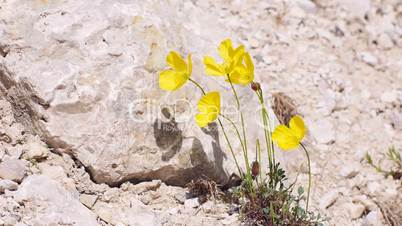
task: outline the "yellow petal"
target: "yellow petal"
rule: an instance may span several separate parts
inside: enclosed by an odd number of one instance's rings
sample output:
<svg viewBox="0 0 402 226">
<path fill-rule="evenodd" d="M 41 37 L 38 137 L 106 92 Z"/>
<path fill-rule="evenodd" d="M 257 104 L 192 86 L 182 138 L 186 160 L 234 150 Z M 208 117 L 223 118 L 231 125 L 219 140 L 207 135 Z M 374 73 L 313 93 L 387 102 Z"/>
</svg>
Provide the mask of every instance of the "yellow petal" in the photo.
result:
<svg viewBox="0 0 402 226">
<path fill-rule="evenodd" d="M 216 62 L 214 58 L 207 56 L 204 57 L 204 62 L 206 73 L 206 74 L 216 76 L 221 76 L 225 74 L 225 72 L 224 67 Z"/>
<path fill-rule="evenodd" d="M 303 138 L 304 138 L 306 130 L 306 128 L 302 118 L 299 116 L 297 115 L 292 117 L 289 123 L 289 127 L 290 129 L 297 138 L 300 143 Z"/>
<path fill-rule="evenodd" d="M 237 67 L 242 66 L 243 60 L 244 50 L 244 46 L 241 45 L 234 51 L 233 56 L 230 57 L 230 61 L 225 61 L 225 64 L 228 66 L 224 69 L 226 69 L 226 73 L 228 74 L 232 73 L 235 69 Z"/>
<path fill-rule="evenodd" d="M 159 81 L 159 85 L 161 89 L 169 91 L 173 91 L 178 89 L 179 88 L 186 82 L 188 78 L 186 75 L 186 73 L 173 71 L 174 70 L 165 70 L 160 73 Z"/>
<path fill-rule="evenodd" d="M 187 66 L 185 61 L 184 60 L 178 53 L 174 51 L 170 51 L 170 52 L 167 56 L 166 61 L 169 66 L 173 69 L 177 71 L 183 72 L 187 70 Z"/>
<path fill-rule="evenodd" d="M 241 45 L 240 46 L 236 48 L 236 49 L 231 57 L 232 57 L 234 61 L 239 61 L 240 59 L 240 62 L 244 54 L 244 47 L 245 46 Z"/>
<path fill-rule="evenodd" d="M 299 146 L 299 141 L 297 138 L 289 128 L 284 125 L 281 125 L 277 126 L 272 134 L 272 140 L 277 143 L 279 147 L 283 150 L 290 150 L 294 149 Z"/>
<path fill-rule="evenodd" d="M 188 55 L 188 60 L 187 71 L 189 78 L 192 73 L 192 61 L 191 54 Z"/>
<path fill-rule="evenodd" d="M 207 124 L 216 120 L 219 115 L 220 111 L 220 96 L 218 92 L 210 92 L 203 96 L 200 100 L 198 104 L 198 110 L 201 112 L 195 116 L 196 121 L 199 126 L 204 128 Z"/>
<path fill-rule="evenodd" d="M 232 43 L 230 39 L 225 39 L 227 40 L 222 41 L 218 48 L 218 52 L 221 57 L 226 61 L 230 61 L 232 59 L 230 59 L 233 55 L 234 50 L 233 49 Z"/>
<path fill-rule="evenodd" d="M 204 127 L 210 123 L 216 120 L 218 116 L 218 114 L 213 112 L 209 112 L 211 113 L 200 113 L 195 116 L 196 123 L 201 127 Z"/>
<path fill-rule="evenodd" d="M 206 94 L 200 99 L 200 100 L 198 104 L 198 110 L 201 112 L 210 112 L 214 111 L 218 113 L 219 115 L 220 109 L 220 97 L 219 92 L 210 92 Z"/>
<path fill-rule="evenodd" d="M 230 81 L 234 84 L 247 85 L 251 82 L 252 82 L 254 78 L 253 74 L 248 71 L 243 65 L 236 67 L 231 74 L 229 74 Z"/>
<path fill-rule="evenodd" d="M 250 56 L 248 52 L 245 52 L 243 56 L 244 57 L 245 65 L 248 71 L 254 73 L 254 65 Z"/>
<path fill-rule="evenodd" d="M 207 115 L 207 114 L 200 113 L 202 114 L 198 114 L 195 116 L 195 120 L 198 126 L 202 128 L 208 125 L 209 121 Z"/>
<path fill-rule="evenodd" d="M 241 67 L 237 67 L 233 72 L 229 74 L 230 82 L 232 82 L 234 84 L 241 84 L 243 83 L 242 74 L 246 73 L 245 72 L 245 70 Z M 229 82 L 229 80 L 226 81 Z"/>
</svg>

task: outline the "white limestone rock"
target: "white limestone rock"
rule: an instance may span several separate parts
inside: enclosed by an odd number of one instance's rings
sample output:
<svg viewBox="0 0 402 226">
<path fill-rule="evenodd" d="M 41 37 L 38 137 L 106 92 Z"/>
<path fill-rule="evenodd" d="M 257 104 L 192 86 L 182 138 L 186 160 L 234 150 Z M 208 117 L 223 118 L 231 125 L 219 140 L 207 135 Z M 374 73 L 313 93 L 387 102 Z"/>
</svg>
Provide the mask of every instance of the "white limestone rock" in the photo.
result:
<svg viewBox="0 0 402 226">
<path fill-rule="evenodd" d="M 374 210 L 372 211 L 371 211 L 365 216 L 364 221 L 366 226 L 372 226 L 383 225 L 382 218 L 382 216 L 379 210 Z"/>
<path fill-rule="evenodd" d="M 86 207 L 91 208 L 92 208 L 96 201 L 97 201 L 98 197 L 99 196 L 86 194 L 81 194 L 79 198 L 80 202 L 86 206 Z"/>
<path fill-rule="evenodd" d="M 371 8 L 371 0 L 355 0 L 351 1 L 347 0 L 337 0 L 337 2 L 339 2 L 341 6 L 348 10 L 349 13 L 358 17 L 362 18 L 364 17 L 366 13 L 368 13 Z"/>
<path fill-rule="evenodd" d="M 393 41 L 392 40 L 389 36 L 389 35 L 385 33 L 381 33 L 383 34 L 380 34 L 378 38 L 378 42 L 379 46 L 380 46 L 384 49 L 391 49 L 394 45 Z"/>
<path fill-rule="evenodd" d="M 313 136 L 317 141 L 318 143 L 323 144 L 327 144 L 333 142 L 335 139 L 335 134 L 333 126 L 331 122 L 327 119 L 321 119 L 311 124 L 310 129 L 311 132 Z"/>
<path fill-rule="evenodd" d="M 38 137 L 36 137 L 34 141 L 28 143 L 24 149 L 25 149 L 25 153 L 23 157 L 24 157 L 29 160 L 33 159 L 34 160 L 40 160 L 46 158 L 48 155 L 49 151 L 45 144 L 44 143 L 40 141 Z"/>
<path fill-rule="evenodd" d="M 7 179 L 20 183 L 22 181 L 26 174 L 26 166 L 25 161 L 17 159 L 6 159 L 0 163 L 0 178 Z"/>
<path fill-rule="evenodd" d="M 196 176 L 202 174 L 225 184 L 235 167 L 221 133 L 206 133 L 196 126 L 193 117 L 195 113 L 188 105 L 195 106 L 200 93 L 194 91 L 192 84 L 187 84 L 176 93 L 161 91 L 158 86 L 158 72 L 165 67 L 165 58 L 171 48 L 186 55 L 190 53 L 204 54 L 216 52 L 216 47 L 222 39 L 228 37 L 228 33 L 216 23 L 216 18 L 189 2 L 167 1 L 116 1 L 112 3 L 106 0 L 80 1 L 69 0 L 60 2 L 44 1 L 7 0 L 2 2 L 2 12 L 0 16 L 0 32 L 0 45 L 7 46 L 8 55 L 0 61 L 1 76 L 0 84 L 5 90 L 8 100 L 12 103 L 20 121 L 43 137 L 52 147 L 72 153 L 89 171 L 96 182 L 116 185 L 129 180 L 146 180 L 159 179 L 171 185 L 184 185 Z M 162 117 L 160 106 L 175 106 L 175 121 Z M 200 60 L 194 58 L 193 78 L 200 78 L 203 72 Z M 211 78 L 212 88 L 219 85 Z"/>
<path fill-rule="evenodd" d="M 353 203 L 349 203 L 345 205 L 347 210 L 348 210 L 349 214 L 349 215 L 351 218 L 352 219 L 356 219 L 360 218 L 365 210 L 365 206 L 359 203 L 355 204 Z"/>
<path fill-rule="evenodd" d="M 18 184 L 17 183 L 7 179 L 0 179 L 0 195 L 2 192 L 3 194 L 5 190 L 7 190 L 12 191 L 17 190 L 18 186 Z"/>
<path fill-rule="evenodd" d="M 398 100 L 398 93 L 395 91 L 388 91 L 384 92 L 381 96 L 381 101 L 385 102 L 386 103 L 390 103 L 397 102 Z"/>
<path fill-rule="evenodd" d="M 148 226 L 157 226 L 162 225 L 159 219 L 155 213 L 147 208 L 146 206 L 136 199 L 133 199 L 128 203 L 123 204 L 119 203 L 108 203 L 100 201 L 96 202 L 93 207 L 93 211 L 103 220 L 113 225 L 125 225 Z"/>
<path fill-rule="evenodd" d="M 319 204 L 320 208 L 324 209 L 329 207 L 333 204 L 334 204 L 337 199 L 339 195 L 339 191 L 335 190 L 331 190 L 331 191 L 327 193 L 320 199 Z"/>
<path fill-rule="evenodd" d="M 45 163 L 41 163 L 37 165 L 42 174 L 48 177 L 53 180 L 57 181 L 62 187 L 71 193 L 74 197 L 78 197 L 78 193 L 76 189 L 76 185 L 73 179 L 67 176 L 67 175 L 62 166 L 53 165 L 49 165 Z"/>
<path fill-rule="evenodd" d="M 188 199 L 184 201 L 184 204 L 185 208 L 189 209 L 198 208 L 196 207 L 200 206 L 200 204 L 198 198 L 191 198 L 193 199 Z"/>
<path fill-rule="evenodd" d="M 26 178 L 14 195 L 14 199 L 21 204 L 22 202 L 27 210 L 22 219 L 23 222 L 35 225 L 41 225 L 45 226 L 56 225 L 69 225 L 92 226 L 97 226 L 99 225 L 96 219 L 96 215 L 91 212 L 66 190 L 57 182 L 46 176 L 38 175 L 33 175 Z"/>
<path fill-rule="evenodd" d="M 317 8 L 315 4 L 315 3 L 309 0 L 298 0 L 296 1 L 298 5 L 298 6 L 304 10 L 305 12 L 314 14 L 315 12 L 316 14 Z"/>
<path fill-rule="evenodd" d="M 374 66 L 378 64 L 378 58 L 370 53 L 368 52 L 362 52 L 361 54 L 360 52 L 360 57 L 362 60 L 364 62 L 371 66 Z"/>
<path fill-rule="evenodd" d="M 355 177 L 359 172 L 361 168 L 359 164 L 355 163 L 347 163 L 343 166 L 342 166 L 339 172 L 340 176 L 341 176 L 348 179 Z"/>
</svg>

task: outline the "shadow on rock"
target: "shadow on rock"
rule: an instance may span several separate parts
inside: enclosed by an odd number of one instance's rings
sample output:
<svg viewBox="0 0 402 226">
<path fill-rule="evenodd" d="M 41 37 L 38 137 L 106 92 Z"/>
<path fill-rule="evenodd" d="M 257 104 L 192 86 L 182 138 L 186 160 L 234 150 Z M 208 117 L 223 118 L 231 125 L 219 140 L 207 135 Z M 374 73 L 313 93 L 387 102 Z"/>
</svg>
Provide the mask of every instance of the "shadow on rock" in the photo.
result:
<svg viewBox="0 0 402 226">
<path fill-rule="evenodd" d="M 201 129 L 205 134 L 211 137 L 211 145 L 213 153 L 213 158 L 208 156 L 203 145 L 207 145 L 196 137 L 191 137 L 192 140 L 190 154 L 191 168 L 181 169 L 177 169 L 176 172 L 171 174 L 165 182 L 169 184 L 178 184 L 182 185 L 198 178 L 205 177 L 209 178 L 223 185 L 228 183 L 228 175 L 223 166 L 224 159 L 228 158 L 224 152 L 223 152 L 220 144 L 218 127 L 216 123 L 212 123 L 207 127 Z M 183 132 L 179 127 L 177 122 L 170 112 L 168 108 L 163 108 L 161 112 L 164 118 L 156 119 L 153 125 L 154 136 L 158 147 L 163 151 L 162 156 L 162 161 L 168 161 L 177 155 L 182 148 L 184 139 Z M 157 175 L 163 172 L 156 171 L 152 173 Z M 165 168 L 163 173 L 173 169 Z"/>
<path fill-rule="evenodd" d="M 162 108 L 162 114 L 170 121 L 163 121 L 159 119 L 156 119 L 153 126 L 154 132 L 154 136 L 158 147 L 163 150 L 167 150 L 162 155 L 162 161 L 168 161 L 178 153 L 182 146 L 183 140 L 182 131 L 178 128 L 178 124 L 167 108 Z"/>
</svg>

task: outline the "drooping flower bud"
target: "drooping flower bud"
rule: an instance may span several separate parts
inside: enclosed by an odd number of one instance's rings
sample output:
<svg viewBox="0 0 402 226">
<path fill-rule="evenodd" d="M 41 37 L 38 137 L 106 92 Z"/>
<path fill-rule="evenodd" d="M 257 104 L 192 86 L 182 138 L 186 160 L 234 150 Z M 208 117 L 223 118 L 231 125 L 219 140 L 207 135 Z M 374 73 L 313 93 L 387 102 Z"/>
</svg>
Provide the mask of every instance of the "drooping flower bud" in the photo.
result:
<svg viewBox="0 0 402 226">
<path fill-rule="evenodd" d="M 259 175 L 260 170 L 260 166 L 258 162 L 259 161 L 254 161 L 252 164 L 252 176 L 255 177 Z"/>
<path fill-rule="evenodd" d="M 257 82 L 252 82 L 251 85 L 251 89 L 255 91 L 257 91 L 261 89 L 261 87 L 259 83 Z"/>
</svg>

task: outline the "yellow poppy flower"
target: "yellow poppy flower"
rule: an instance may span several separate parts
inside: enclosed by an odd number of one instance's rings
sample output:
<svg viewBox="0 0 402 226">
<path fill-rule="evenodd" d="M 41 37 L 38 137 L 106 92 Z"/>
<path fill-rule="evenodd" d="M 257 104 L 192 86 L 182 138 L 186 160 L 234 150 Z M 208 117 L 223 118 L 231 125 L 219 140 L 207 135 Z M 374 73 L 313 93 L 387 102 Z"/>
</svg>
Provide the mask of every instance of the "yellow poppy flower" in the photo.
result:
<svg viewBox="0 0 402 226">
<path fill-rule="evenodd" d="M 168 55 L 166 59 L 167 64 L 172 68 L 162 71 L 159 78 L 159 85 L 162 90 L 172 91 L 176 90 L 186 83 L 187 80 L 189 79 L 192 72 L 192 65 L 191 54 L 188 55 L 187 64 L 185 61 L 177 52 L 171 51 Z"/>
<path fill-rule="evenodd" d="M 281 149 L 286 150 L 291 150 L 297 148 L 300 143 L 304 137 L 305 136 L 306 128 L 304 123 L 301 117 L 296 115 L 292 117 L 289 123 L 289 127 L 282 125 L 277 126 L 272 134 L 272 140 L 276 142 Z"/>
<path fill-rule="evenodd" d="M 234 69 L 234 71 L 230 74 L 229 75 L 230 81 L 235 84 L 246 85 L 247 85 L 254 80 L 254 66 L 251 58 L 248 52 L 245 52 L 243 55 L 244 65 L 242 64 L 237 65 Z"/>
<path fill-rule="evenodd" d="M 222 41 L 218 48 L 218 52 L 223 61 L 222 63 L 217 63 L 215 59 L 209 56 L 204 56 L 204 62 L 206 74 L 214 76 L 224 76 L 232 73 L 235 67 L 241 64 L 244 51 L 244 47 L 245 46 L 241 45 L 234 50 L 232 43 L 230 39 L 225 39 L 227 40 Z"/>
<path fill-rule="evenodd" d="M 220 94 L 217 92 L 209 92 L 202 97 L 198 103 L 198 109 L 200 113 L 195 116 L 196 123 L 201 127 L 204 127 L 208 125 L 208 123 L 212 122 L 217 119 L 220 113 Z"/>
</svg>

